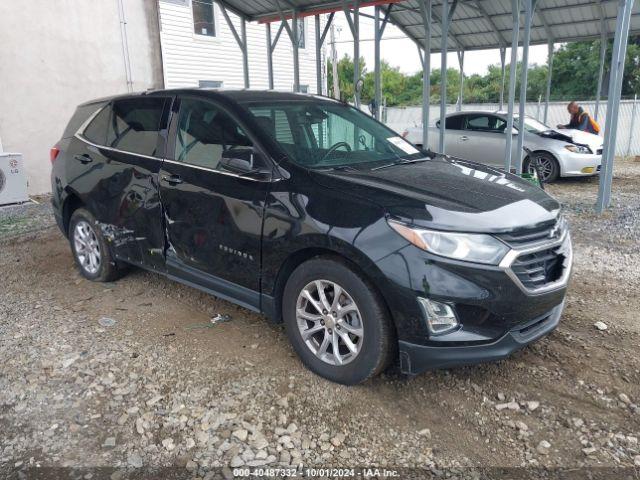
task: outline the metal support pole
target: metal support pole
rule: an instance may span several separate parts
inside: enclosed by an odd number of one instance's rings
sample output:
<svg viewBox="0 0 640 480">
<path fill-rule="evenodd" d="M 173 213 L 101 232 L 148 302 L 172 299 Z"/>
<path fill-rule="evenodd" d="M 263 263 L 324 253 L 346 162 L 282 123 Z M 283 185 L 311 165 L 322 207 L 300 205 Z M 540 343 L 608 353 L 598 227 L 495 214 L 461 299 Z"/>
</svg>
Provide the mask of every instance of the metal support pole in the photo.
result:
<svg viewBox="0 0 640 480">
<path fill-rule="evenodd" d="M 273 51 L 271 37 L 271 23 L 266 23 L 265 27 L 267 46 L 267 57 L 268 79 L 269 89 L 272 90 L 274 89 L 273 60 Z"/>
<path fill-rule="evenodd" d="M 337 53 L 335 39 L 335 25 L 331 25 L 330 31 L 331 33 L 331 56 L 333 84 L 333 98 L 340 100 L 341 96 L 339 83 L 337 63 L 338 63 Z"/>
<path fill-rule="evenodd" d="M 360 93 L 357 88 L 357 85 L 360 78 L 360 47 L 359 24 L 359 1 L 355 0 L 353 8 L 354 43 L 354 99 L 356 108 L 360 108 Z"/>
<path fill-rule="evenodd" d="M 422 65 L 423 69 L 422 116 L 423 131 L 422 132 L 422 141 L 423 149 L 429 149 L 429 132 L 430 110 L 430 77 L 431 65 L 430 61 L 431 57 L 431 38 L 432 0 L 422 0 L 420 4 L 420 9 L 423 25 L 425 30 L 424 53 Z"/>
<path fill-rule="evenodd" d="M 499 110 L 502 110 L 504 105 L 504 98 L 505 76 L 505 67 L 506 47 L 500 47 L 501 70 L 500 96 L 499 99 Z"/>
<path fill-rule="evenodd" d="M 300 41 L 298 25 L 298 14 L 297 10 L 294 10 L 292 20 L 292 32 L 293 58 L 294 80 L 294 84 L 293 86 L 294 92 L 300 92 L 299 67 L 299 43 Z"/>
<path fill-rule="evenodd" d="M 457 111 L 461 111 L 462 107 L 463 98 L 464 78 L 464 50 L 460 49 L 457 52 L 458 59 L 460 72 L 459 74 L 460 78 L 459 80 L 460 86 L 459 96 L 458 100 Z"/>
<path fill-rule="evenodd" d="M 632 140 L 634 135 L 635 125 L 635 121 L 637 105 L 637 94 L 635 94 L 633 104 L 629 132 L 629 136 L 626 153 L 627 158 L 630 155 L 631 151 Z"/>
<path fill-rule="evenodd" d="M 607 113 L 604 131 L 605 135 L 602 158 L 602 166 L 599 181 L 599 188 L 596 206 L 597 213 L 601 213 L 610 206 L 611 189 L 617 132 L 619 106 L 627 45 L 631 12 L 635 0 L 619 0 L 617 19 L 611 62 L 611 68 L 607 106 Z"/>
<path fill-rule="evenodd" d="M 374 88 L 375 117 L 379 122 L 381 119 L 382 88 L 381 75 L 381 63 L 380 59 L 381 55 L 381 37 L 382 35 L 380 18 L 381 6 L 375 6 L 374 13 Z"/>
<path fill-rule="evenodd" d="M 446 91 L 447 81 L 447 44 L 449 33 L 450 18 L 449 13 L 449 0 L 443 0 L 442 5 L 442 11 L 441 20 L 442 24 L 441 31 L 441 63 L 440 108 L 440 120 L 439 143 L 439 149 L 440 153 L 445 154 L 445 135 L 446 113 L 447 89 Z"/>
<path fill-rule="evenodd" d="M 547 125 L 549 105 L 552 80 L 553 59 L 554 49 L 554 45 L 551 39 L 548 44 L 548 70 L 546 90 L 545 98 L 544 119 L 543 123 Z"/>
<path fill-rule="evenodd" d="M 517 153 L 515 167 L 517 175 L 522 173 L 523 147 L 525 129 L 524 128 L 526 100 L 528 72 L 528 65 L 529 49 L 531 29 L 533 15 L 537 0 L 524 0 L 525 14 L 525 23 L 522 43 L 523 45 L 523 51 L 521 65 L 521 78 L 519 108 L 519 123 L 518 130 Z"/>
<path fill-rule="evenodd" d="M 512 8 L 513 26 L 512 35 L 511 54 L 509 74 L 508 106 L 507 125 L 505 132 L 506 137 L 505 156 L 505 172 L 509 173 L 511 168 L 512 154 L 513 128 L 513 120 L 516 82 L 517 66 L 518 44 L 520 24 L 520 0 L 511 0 Z"/>
<path fill-rule="evenodd" d="M 120 27 L 122 47 L 122 51 L 124 63 L 127 88 L 128 93 L 133 91 L 133 83 L 129 49 L 128 43 L 127 26 L 127 22 L 124 9 L 123 0 L 118 0 L 118 8 Z"/>
<path fill-rule="evenodd" d="M 228 14 L 227 10 L 224 5 L 220 4 L 220 9 L 222 12 L 226 22 L 233 35 L 243 55 L 243 64 L 244 84 L 245 88 L 249 88 L 249 76 L 248 55 L 248 51 L 246 37 L 246 19 L 243 17 L 240 18 L 241 22 L 241 31 L 240 36 L 238 33 Z"/>
<path fill-rule="evenodd" d="M 600 105 L 603 82 L 607 42 L 607 25 L 603 9 L 601 15 L 600 27 L 601 31 L 600 40 L 600 49 L 599 68 L 597 88 L 594 117 L 597 122 L 599 115 Z"/>
<path fill-rule="evenodd" d="M 360 78 L 359 31 L 359 0 L 355 0 L 352 7 L 349 6 L 347 0 L 343 0 L 343 10 L 352 34 L 354 43 L 354 56 L 353 60 L 354 66 L 354 75 L 353 79 L 354 93 L 354 104 L 358 109 L 360 106 L 360 95 L 357 89 L 357 85 Z M 354 9 L 352 15 L 350 8 Z"/>
<path fill-rule="evenodd" d="M 334 13 L 332 12 L 328 18 L 324 28 L 321 33 L 321 28 L 320 15 L 315 15 L 315 23 L 316 69 L 316 74 L 317 78 L 316 81 L 317 85 L 316 86 L 317 94 L 324 94 L 323 75 L 322 48 L 323 48 L 325 40 L 333 21 Z"/>
<path fill-rule="evenodd" d="M 243 59 L 244 86 L 246 89 L 250 88 L 249 69 L 248 51 L 246 29 L 246 22 L 245 18 L 241 18 L 241 37 L 242 43 L 240 47 L 242 51 Z"/>
<path fill-rule="evenodd" d="M 322 73 L 321 50 L 321 46 L 320 16 L 315 14 L 315 52 L 316 74 L 316 94 L 322 94 Z"/>
</svg>

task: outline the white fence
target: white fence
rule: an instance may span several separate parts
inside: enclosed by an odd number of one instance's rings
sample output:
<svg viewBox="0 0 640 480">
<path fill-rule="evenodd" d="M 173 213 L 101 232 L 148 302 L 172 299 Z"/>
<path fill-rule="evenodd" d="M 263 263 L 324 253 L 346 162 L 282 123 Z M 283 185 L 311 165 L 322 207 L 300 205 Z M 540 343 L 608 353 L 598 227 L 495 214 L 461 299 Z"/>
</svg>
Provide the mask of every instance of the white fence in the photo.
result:
<svg viewBox="0 0 640 480">
<path fill-rule="evenodd" d="M 632 116 L 634 100 L 622 100 L 620 104 L 616 151 L 616 155 L 640 155 L 640 101 L 637 102 L 635 110 L 635 119 L 632 132 Z M 386 113 L 386 124 L 391 128 L 401 133 L 406 127 L 420 125 L 422 122 L 420 105 L 413 107 L 388 107 Z M 547 124 L 554 127 L 558 124 L 565 124 L 569 122 L 569 115 L 566 109 L 568 102 L 550 102 L 549 107 Z M 542 121 L 544 117 L 544 103 L 526 103 L 526 113 Z M 484 103 L 486 104 L 462 104 L 462 111 L 475 110 L 494 111 L 498 109 L 498 104 Z M 602 130 L 604 130 L 606 115 L 606 100 L 600 102 L 600 110 L 598 122 Z M 430 122 L 433 126 L 439 118 L 440 110 L 438 105 L 430 105 Z M 580 102 L 581 104 L 592 116 L 595 112 L 595 102 L 591 101 Z M 447 105 L 447 113 L 456 111 L 456 105 Z M 516 113 L 518 109 L 517 103 L 515 109 Z M 601 136 L 605 132 L 601 131 Z"/>
</svg>

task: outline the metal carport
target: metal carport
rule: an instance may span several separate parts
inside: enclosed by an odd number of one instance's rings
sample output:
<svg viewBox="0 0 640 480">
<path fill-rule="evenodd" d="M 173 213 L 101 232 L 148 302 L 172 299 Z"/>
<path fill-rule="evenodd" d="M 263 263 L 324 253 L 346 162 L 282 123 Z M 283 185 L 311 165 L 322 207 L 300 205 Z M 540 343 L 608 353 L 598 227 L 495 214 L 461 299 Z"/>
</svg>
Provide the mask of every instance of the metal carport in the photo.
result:
<svg viewBox="0 0 640 480">
<path fill-rule="evenodd" d="M 640 9 L 634 0 L 315 0 L 214 0 L 220 7 L 243 54 L 245 87 L 249 87 L 249 66 L 244 28 L 246 20 L 265 23 L 268 49 L 269 87 L 273 88 L 273 65 L 270 58 L 282 32 L 286 32 L 293 45 L 294 89 L 299 90 L 298 43 L 297 18 L 315 16 L 317 82 L 320 92 L 321 72 L 320 52 L 335 12 L 343 11 L 354 39 L 354 84 L 360 79 L 359 56 L 359 18 L 363 7 L 375 7 L 375 115 L 379 120 L 381 99 L 380 44 L 386 25 L 393 24 L 417 44 L 423 69 L 423 144 L 428 145 L 430 57 L 426 52 L 457 51 L 461 78 L 463 77 L 464 52 L 470 50 L 500 49 L 503 78 L 500 105 L 503 106 L 506 47 L 511 46 L 511 56 L 508 95 L 509 122 L 505 132 L 512 132 L 516 84 L 517 46 L 523 48 L 517 144 L 518 157 L 513 162 L 511 156 L 513 135 L 506 135 L 505 170 L 510 172 L 512 165 L 519 174 L 522 170 L 524 111 L 526 96 L 529 45 L 549 45 L 549 72 L 547 80 L 544 116 L 546 122 L 552 79 L 553 44 L 614 37 L 607 99 L 608 103 L 600 182 L 596 208 L 600 213 L 610 205 L 614 152 L 617 133 L 617 110 L 621 94 L 623 71 L 628 35 L 640 33 Z M 602 41 L 595 115 L 597 119 L 602 91 L 606 50 Z M 446 75 L 441 85 L 440 119 L 446 114 Z M 227 9 L 241 17 L 241 33 L 236 32 L 227 14 Z M 439 149 L 444 154 L 445 122 L 440 122 Z M 327 23 L 321 32 L 320 14 L 329 14 Z M 447 71 L 447 55 L 441 55 L 441 72 Z M 272 22 L 279 22 L 279 27 L 272 40 Z M 359 96 L 356 92 L 355 105 L 360 106 Z M 462 86 L 458 102 L 462 103 Z"/>
</svg>

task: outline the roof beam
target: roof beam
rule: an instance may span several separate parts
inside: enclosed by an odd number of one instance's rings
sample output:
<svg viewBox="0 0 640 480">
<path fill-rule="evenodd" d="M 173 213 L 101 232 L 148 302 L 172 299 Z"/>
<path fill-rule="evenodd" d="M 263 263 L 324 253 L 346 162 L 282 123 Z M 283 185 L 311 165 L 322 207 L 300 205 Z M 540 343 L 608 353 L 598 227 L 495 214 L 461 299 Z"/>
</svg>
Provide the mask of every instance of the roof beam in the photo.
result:
<svg viewBox="0 0 640 480">
<path fill-rule="evenodd" d="M 419 47 L 423 44 L 423 39 L 420 40 L 408 30 L 408 29 L 394 21 L 391 15 L 390 9 L 392 8 L 390 4 L 385 10 L 385 18 L 388 18 L 388 22 L 391 23 L 403 33 Z"/>
<path fill-rule="evenodd" d="M 502 34 L 495 23 L 482 4 L 480 0 L 475 0 L 474 5 L 481 15 L 490 26 L 494 32 L 497 36 L 500 43 L 502 47 L 507 47 L 509 41 Z"/>
<path fill-rule="evenodd" d="M 460 33 L 456 34 L 457 38 L 473 37 L 471 36 L 489 34 L 495 32 L 492 30 L 485 30 L 481 31 L 468 33 Z M 574 21 L 571 25 L 579 25 L 598 24 L 598 31 L 600 30 L 599 25 L 600 19 L 592 19 L 588 20 Z M 546 32 L 544 25 L 533 25 L 531 30 L 545 29 L 545 34 Z M 585 36 L 584 40 L 599 38 L 599 33 L 589 36 Z M 579 36 L 574 39 L 572 36 L 571 40 L 562 38 L 562 42 L 575 41 L 581 41 Z M 563 23 L 554 23 L 547 26 L 551 27 L 566 25 Z M 511 29 L 498 29 L 499 32 L 504 33 L 511 32 Z M 632 14 L 631 19 L 640 18 L 640 13 Z M 605 19 L 605 22 L 611 20 L 616 20 L 616 17 L 610 17 Z M 422 24 L 413 24 L 411 25 L 407 25 L 407 27 L 418 27 Z M 537 44 L 547 44 L 549 40 L 545 39 L 544 42 L 537 42 Z M 498 46 L 486 46 L 485 49 L 494 48 L 498 48 Z M 614 32 L 610 32 L 608 36 L 612 36 Z M 421 39 L 423 37 L 416 37 L 417 39 Z M 633 31 L 629 34 L 636 34 Z"/>
<path fill-rule="evenodd" d="M 241 18 L 241 19 L 250 20 L 249 16 L 237 8 L 231 5 L 225 0 L 212 0 L 216 3 L 223 9 L 225 9 L 233 13 Z"/>
<path fill-rule="evenodd" d="M 545 7 L 547 8 L 540 7 L 536 10 L 544 15 L 548 19 L 548 14 L 553 15 L 554 12 L 566 10 L 572 10 L 578 8 L 593 7 L 593 1 L 592 1 L 569 6 L 563 5 L 559 6 Z M 419 9 L 412 7 L 405 7 L 398 4 L 395 9 L 398 12 L 410 12 L 419 13 Z M 460 22 L 482 20 L 484 18 L 481 14 L 477 16 L 458 19 Z M 491 18 L 504 17 L 511 17 L 511 12 L 507 12 L 505 13 L 491 14 Z M 473 7 L 473 5 L 465 1 L 462 5 L 469 7 Z M 610 3 L 618 0 L 602 0 L 602 3 Z"/>
<path fill-rule="evenodd" d="M 298 13 L 298 18 L 304 18 L 304 17 L 330 13 L 344 10 L 344 2 L 337 0 L 324 2 L 320 5 L 313 5 L 304 7 L 300 6 L 297 7 L 288 0 L 286 2 L 289 8 L 285 10 L 285 18 L 291 19 L 295 9 Z M 393 4 L 404 0 L 365 0 L 357 3 L 360 9 L 366 7 L 377 6 Z M 269 23 L 281 19 L 277 11 L 253 16 L 251 20 L 255 20 L 261 23 Z M 355 0 L 347 0 L 347 7 L 351 10 L 354 8 Z"/>
<path fill-rule="evenodd" d="M 544 28 L 549 42 L 553 42 L 554 41 L 554 37 L 549 24 L 546 19 L 544 12 L 543 12 L 539 9 L 538 8 L 535 12 L 536 15 L 542 24 Z"/>
<path fill-rule="evenodd" d="M 453 17 L 458 2 L 453 2 L 450 8 L 449 15 L 450 24 L 449 29 L 449 39 L 455 43 L 454 50 L 462 49 L 466 49 L 465 44 L 459 39 L 457 34 L 453 33 L 451 28 L 453 25 Z M 442 27 L 442 20 L 441 16 L 437 13 L 436 9 L 432 9 L 432 17 L 433 21 L 437 22 Z M 445 0 L 443 1 L 449 1 Z"/>
</svg>

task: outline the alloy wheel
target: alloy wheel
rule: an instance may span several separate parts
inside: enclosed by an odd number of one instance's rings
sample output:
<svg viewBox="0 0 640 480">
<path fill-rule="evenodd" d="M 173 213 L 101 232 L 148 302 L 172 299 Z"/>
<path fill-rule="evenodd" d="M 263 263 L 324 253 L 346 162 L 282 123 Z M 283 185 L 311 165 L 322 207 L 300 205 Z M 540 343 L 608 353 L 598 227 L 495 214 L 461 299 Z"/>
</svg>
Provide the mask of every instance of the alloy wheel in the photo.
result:
<svg viewBox="0 0 640 480">
<path fill-rule="evenodd" d="M 96 274 L 100 268 L 101 262 L 101 257 L 100 246 L 94 230 L 90 224 L 86 220 L 81 220 L 76 224 L 73 235 L 75 251 L 78 260 L 82 268 L 88 273 L 92 275 Z"/>
<path fill-rule="evenodd" d="M 554 168 L 553 160 L 545 156 L 534 156 L 529 163 L 528 169 L 530 174 L 537 173 L 541 181 L 546 182 L 551 176 L 553 172 Z"/>
<path fill-rule="evenodd" d="M 361 314 L 355 302 L 349 293 L 337 283 L 326 280 L 316 280 L 306 285 L 299 294 L 296 305 L 296 319 L 299 332 L 306 346 L 320 359 L 327 364 L 339 366 L 346 365 L 355 359 L 360 352 L 363 342 L 364 331 Z"/>
</svg>

